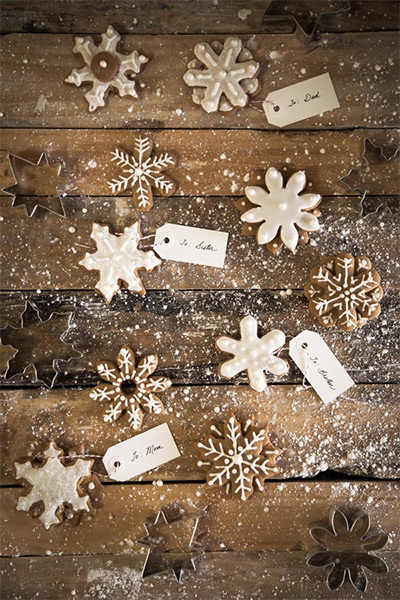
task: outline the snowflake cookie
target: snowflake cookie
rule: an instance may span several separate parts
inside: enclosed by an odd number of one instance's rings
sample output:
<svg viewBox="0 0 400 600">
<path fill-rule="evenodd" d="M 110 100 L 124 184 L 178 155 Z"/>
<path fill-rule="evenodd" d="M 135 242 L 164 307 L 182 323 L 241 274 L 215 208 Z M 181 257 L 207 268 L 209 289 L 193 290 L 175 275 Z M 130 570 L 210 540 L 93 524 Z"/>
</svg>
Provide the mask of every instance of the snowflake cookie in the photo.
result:
<svg viewBox="0 0 400 600">
<path fill-rule="evenodd" d="M 248 499 L 255 492 L 254 483 L 262 492 L 264 480 L 271 477 L 279 471 L 274 462 L 281 451 L 273 446 L 268 437 L 268 427 L 262 428 L 253 428 L 253 419 L 248 419 L 244 426 L 239 423 L 233 414 L 221 428 L 210 426 L 214 436 L 210 435 L 204 442 L 199 444 L 202 460 L 198 461 L 198 466 L 207 468 L 207 485 L 224 487 L 227 495 L 239 497 L 243 501 Z"/>
<path fill-rule="evenodd" d="M 142 211 L 148 211 L 153 205 L 153 197 L 152 188 L 155 188 L 160 195 L 165 196 L 171 196 L 176 189 L 176 185 L 172 179 L 162 172 L 169 166 L 175 166 L 177 161 L 175 157 L 167 152 L 163 153 L 158 156 L 151 156 L 153 147 L 152 141 L 147 137 L 135 138 L 133 156 L 117 148 L 111 155 L 118 166 L 122 167 L 122 173 L 119 178 L 114 178 L 107 183 L 113 194 L 118 194 L 130 187 L 132 190 L 132 195 L 135 206 Z"/>
<path fill-rule="evenodd" d="M 164 406 L 155 393 L 168 389 L 172 384 L 171 380 L 161 376 L 150 377 L 158 366 L 158 355 L 149 355 L 140 360 L 136 368 L 134 354 L 128 346 L 123 346 L 118 355 L 116 364 L 109 362 L 103 362 L 97 365 L 97 370 L 100 376 L 108 384 L 100 384 L 91 391 L 90 396 L 93 400 L 112 402 L 104 414 L 104 421 L 112 423 L 116 421 L 122 414 L 127 413 L 130 425 L 136 431 L 142 427 L 143 410 L 149 413 L 160 414 L 164 412 Z"/>
<path fill-rule="evenodd" d="M 207 113 L 220 112 L 228 112 L 248 104 L 249 96 L 257 93 L 259 89 L 259 83 L 256 77 L 259 70 L 259 63 L 251 59 L 252 55 L 248 49 L 243 48 L 241 40 L 236 37 L 228 37 L 222 46 L 221 42 L 215 41 L 210 44 L 203 42 L 197 44 L 194 48 L 196 59 L 188 63 L 189 70 L 184 74 L 184 80 L 187 85 L 194 88 L 192 98 L 196 104 L 200 104 Z"/>
<path fill-rule="evenodd" d="M 97 246 L 97 251 L 92 254 L 86 253 L 83 259 L 78 264 L 83 266 L 88 270 L 97 270 L 101 273 L 95 289 L 104 296 L 105 300 L 109 304 L 115 294 L 120 288 L 120 282 L 125 282 L 129 291 L 141 294 L 146 293 L 138 273 L 138 269 L 145 269 L 150 272 L 162 262 L 153 251 L 143 251 L 138 249 L 138 245 L 141 238 L 140 224 L 137 220 L 133 225 L 124 228 L 123 234 L 115 234 L 110 233 L 109 227 L 94 223 L 91 235 Z"/>
<path fill-rule="evenodd" d="M 25 480 L 31 486 L 28 494 L 18 499 L 17 510 L 22 511 L 28 511 L 40 503 L 42 508 L 39 518 L 47 529 L 54 525 L 60 524 L 66 516 L 67 508 L 77 511 L 91 511 L 90 499 L 88 495 L 83 494 L 80 486 L 84 480 L 90 478 L 93 460 L 88 458 L 78 458 L 74 459 L 73 454 L 65 456 L 63 451 L 52 440 L 43 453 L 44 460 L 40 466 L 33 466 L 33 460 L 28 460 L 23 463 L 15 463 L 17 479 Z"/>
<path fill-rule="evenodd" d="M 250 386 L 256 391 L 261 392 L 266 388 L 267 383 L 264 371 L 270 372 L 280 377 L 286 374 L 289 367 L 286 361 L 274 355 L 285 344 L 285 334 L 279 330 L 274 330 L 259 338 L 257 332 L 257 322 L 255 318 L 249 315 L 240 321 L 241 340 L 237 340 L 226 336 L 219 337 L 215 343 L 219 350 L 235 355 L 233 358 L 221 364 L 219 368 L 219 376 L 229 379 L 242 371 L 247 370 Z"/>
<path fill-rule="evenodd" d="M 380 285 L 380 276 L 371 266 L 370 260 L 363 256 L 354 257 L 350 254 L 344 253 L 335 256 L 329 256 L 322 260 L 321 265 L 311 270 L 310 281 L 304 288 L 304 294 L 309 300 L 310 312 L 316 316 L 321 325 L 328 327 L 336 325 L 344 331 L 351 331 L 366 324 L 369 319 L 378 318 L 381 309 L 380 302 L 383 296 L 383 291 Z"/>
<path fill-rule="evenodd" d="M 308 193 L 300 195 L 306 184 L 306 176 L 304 171 L 299 171 L 292 175 L 284 188 L 282 174 L 276 169 L 272 167 L 266 171 L 265 180 L 268 191 L 258 186 L 249 186 L 245 188 L 246 197 L 237 201 L 236 206 L 242 213 L 241 220 L 245 222 L 243 229 L 244 235 L 255 235 L 258 244 L 266 244 L 268 249 L 273 253 L 279 252 L 284 245 L 294 253 L 298 243 L 304 244 L 308 243 L 308 232 L 320 229 L 317 217 L 321 214 L 316 208 L 322 200 L 319 194 Z"/>
<path fill-rule="evenodd" d="M 93 83 L 92 88 L 84 95 L 89 104 L 89 111 L 91 112 L 105 105 L 105 97 L 112 89 L 116 90 L 121 97 L 126 96 L 138 98 L 133 77 L 140 72 L 143 63 L 149 60 L 135 50 L 128 55 L 117 53 L 117 46 L 121 38 L 112 26 L 108 26 L 106 34 L 102 34 L 102 43 L 97 47 L 91 37 L 76 37 L 73 52 L 82 56 L 86 66 L 79 70 L 73 69 L 71 73 L 64 81 L 69 84 L 73 84 L 78 87 L 83 83 Z"/>
</svg>

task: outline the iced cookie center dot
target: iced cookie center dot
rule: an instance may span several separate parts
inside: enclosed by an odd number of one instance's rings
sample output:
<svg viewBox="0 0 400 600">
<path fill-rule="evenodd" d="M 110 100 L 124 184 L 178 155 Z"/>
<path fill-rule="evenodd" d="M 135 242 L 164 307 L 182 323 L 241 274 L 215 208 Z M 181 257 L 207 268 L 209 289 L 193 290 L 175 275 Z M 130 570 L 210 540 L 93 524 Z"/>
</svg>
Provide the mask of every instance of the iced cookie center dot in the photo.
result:
<svg viewBox="0 0 400 600">
<path fill-rule="evenodd" d="M 242 464 L 243 460 L 243 458 L 241 454 L 237 454 L 232 457 L 232 463 L 236 465 L 238 465 Z"/>
</svg>

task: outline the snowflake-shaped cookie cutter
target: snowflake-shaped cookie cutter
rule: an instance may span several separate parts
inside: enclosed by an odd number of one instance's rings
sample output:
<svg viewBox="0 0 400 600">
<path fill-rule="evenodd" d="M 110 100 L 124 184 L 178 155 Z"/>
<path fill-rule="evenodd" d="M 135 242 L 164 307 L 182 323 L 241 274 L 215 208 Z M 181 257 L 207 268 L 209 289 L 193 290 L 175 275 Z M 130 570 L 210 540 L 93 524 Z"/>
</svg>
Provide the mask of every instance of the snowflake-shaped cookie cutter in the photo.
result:
<svg viewBox="0 0 400 600">
<path fill-rule="evenodd" d="M 79 512 L 85 511 L 91 514 L 92 508 L 89 495 L 82 492 L 81 485 L 85 482 L 89 482 L 93 475 L 91 470 L 94 460 L 88 457 L 76 457 L 75 453 L 72 448 L 67 455 L 51 440 L 41 456 L 40 465 L 37 464 L 37 456 L 32 457 L 24 462 L 15 462 L 16 478 L 25 481 L 30 488 L 27 494 L 19 497 L 16 509 L 20 511 L 32 512 L 33 516 L 39 517 L 46 529 L 61 524 L 71 510 Z"/>
<path fill-rule="evenodd" d="M 105 411 L 103 418 L 105 422 L 112 423 L 119 419 L 126 411 L 130 425 L 136 432 L 142 427 L 143 410 L 151 414 L 160 414 L 164 413 L 164 407 L 156 393 L 164 391 L 172 385 L 171 380 L 161 376 L 151 377 L 158 365 L 158 356 L 154 354 L 145 356 L 136 367 L 134 354 L 130 347 L 125 345 L 121 349 L 118 355 L 116 364 L 106 361 L 97 364 L 97 370 L 101 378 L 108 383 L 96 386 L 89 394 L 92 399 L 102 402 L 112 402 L 111 406 Z"/>
<path fill-rule="evenodd" d="M 289 368 L 287 362 L 275 355 L 285 344 L 285 334 L 279 330 L 274 330 L 259 338 L 257 320 L 250 315 L 246 315 L 240 322 L 241 340 L 221 335 L 216 341 L 216 347 L 220 350 L 234 355 L 235 357 L 219 365 L 219 375 L 226 379 L 230 379 L 246 369 L 250 385 L 255 391 L 262 392 L 267 388 L 267 382 L 264 371 L 269 371 L 280 378 L 287 373 Z"/>
<path fill-rule="evenodd" d="M 218 426 L 212 425 L 211 430 L 214 435 L 209 435 L 204 442 L 199 442 L 198 447 L 201 453 L 201 459 L 198 466 L 207 468 L 207 485 L 224 487 L 228 496 L 237 496 L 243 501 L 247 500 L 254 492 L 254 483 L 260 492 L 264 490 L 264 481 L 280 472 L 275 463 L 276 459 L 282 451 L 271 444 L 268 434 L 268 427 L 258 428 L 253 426 L 253 417 L 248 419 L 243 426 L 232 413 L 227 422 Z"/>
<path fill-rule="evenodd" d="M 292 14 L 282 14 L 282 6 L 285 11 L 290 10 L 290 2 L 283 2 L 280 0 L 273 0 L 268 6 L 263 17 L 263 28 L 265 32 L 272 33 L 283 33 L 289 30 L 295 33 L 298 38 L 303 44 L 307 44 L 314 40 L 317 32 L 321 26 L 328 25 L 333 22 L 347 16 L 350 12 L 351 8 L 349 0 L 338 0 L 338 4 L 339 8 L 336 10 L 319 13 L 316 19 L 308 19 L 308 22 L 301 18 L 302 14 L 297 17 Z M 321 0 L 317 0 L 316 7 L 318 10 Z M 303 9 L 301 3 L 299 9 Z"/>
<path fill-rule="evenodd" d="M 368 582 L 365 569 L 378 573 L 386 573 L 388 568 L 384 560 L 374 554 L 373 551 L 382 549 L 387 544 L 388 536 L 383 533 L 368 535 L 370 528 L 370 520 L 368 514 L 363 512 L 353 519 L 351 524 L 344 514 L 337 507 L 332 507 L 329 516 L 329 523 L 330 527 L 326 527 L 314 525 L 310 526 L 310 534 L 320 547 L 317 551 L 312 553 L 306 561 L 309 566 L 327 569 L 326 584 L 330 591 L 336 590 L 342 586 L 347 575 L 354 588 L 362 592 L 366 591 Z"/>
<path fill-rule="evenodd" d="M 120 167 L 122 167 L 122 173 L 119 177 L 107 182 L 113 194 L 118 194 L 126 190 L 130 187 L 132 190 L 132 195 L 135 206 L 142 211 L 148 211 L 153 205 L 153 187 L 161 196 L 171 196 L 176 190 L 176 183 L 163 171 L 170 166 L 175 166 L 177 162 L 176 155 L 166 152 L 152 157 L 153 143 L 149 137 L 141 137 L 135 139 L 133 155 L 125 151 L 118 148 L 111 152 L 112 160 Z"/>
<path fill-rule="evenodd" d="M 236 37 L 228 37 L 222 46 L 221 42 L 215 41 L 210 44 L 203 42 L 196 44 L 194 51 L 196 59 L 188 63 L 189 70 L 184 74 L 184 80 L 187 85 L 194 88 L 192 99 L 196 104 L 200 104 L 207 113 L 211 113 L 219 111 L 229 112 L 247 105 L 250 96 L 255 95 L 259 90 L 259 83 L 256 77 L 259 71 L 259 63 L 253 60 L 252 55 L 248 49 L 244 48 L 240 39 Z"/>
<path fill-rule="evenodd" d="M 67 361 L 81 357 L 82 353 L 77 350 L 73 343 L 66 342 L 65 339 L 71 330 L 71 322 L 74 311 L 62 312 L 52 312 L 48 318 L 43 320 L 35 303 L 27 299 L 23 312 L 20 316 L 20 327 L 8 325 L 0 330 L 0 338 L 2 345 L 10 346 L 16 350 L 13 356 L 8 360 L 4 378 L 11 379 L 19 375 L 24 375 L 28 369 L 32 367 L 36 382 L 42 383 L 47 387 L 52 388 L 59 373 L 58 366 L 58 361 L 63 360 Z M 70 348 L 69 357 L 65 351 L 65 356 L 59 356 L 55 358 L 47 358 L 47 350 L 53 353 L 53 345 L 49 339 L 49 335 L 61 342 L 60 348 Z M 52 332 L 53 328 L 47 325 L 52 322 L 54 318 L 66 319 L 66 328 L 60 337 Z M 43 358 L 35 360 L 34 353 L 43 339 L 46 340 Z M 32 324 L 38 328 L 38 332 L 28 333 Z M 48 334 L 40 333 L 40 329 L 44 327 Z M 48 370 L 51 366 L 53 374 L 49 376 Z M 18 342 L 17 336 L 22 336 Z M 35 341 L 39 342 L 35 347 Z M 71 356 L 72 351 L 76 354 Z"/>
<path fill-rule="evenodd" d="M 319 230 L 318 218 L 321 212 L 316 208 L 323 199 L 319 194 L 311 193 L 300 194 L 306 184 L 306 176 L 304 171 L 298 171 L 291 176 L 285 187 L 282 175 L 276 168 L 270 166 L 265 175 L 266 190 L 258 186 L 249 186 L 245 188 L 246 198 L 239 199 L 234 205 L 242 212 L 241 219 L 244 223 L 243 234 L 255 236 L 259 245 L 265 244 L 270 252 L 275 253 L 279 252 L 284 245 L 293 252 L 297 249 L 297 244 L 307 244 L 309 238 L 308 233 Z"/>
<path fill-rule="evenodd" d="M 38 208 L 41 208 L 62 217 L 66 216 L 65 209 L 61 197 L 62 190 L 68 182 L 68 179 L 59 176 L 63 165 L 60 163 L 49 162 L 49 158 L 47 152 L 42 152 L 36 163 L 15 154 L 7 152 L 7 158 L 12 178 L 15 180 L 13 185 L 2 188 L 2 192 L 12 197 L 12 206 L 25 206 L 28 217 L 32 217 Z M 39 196 L 37 192 L 38 186 L 43 180 L 43 170 L 50 170 L 54 171 L 54 176 L 61 182 L 54 189 L 54 195 Z M 18 193 L 21 181 L 18 176 L 16 164 L 20 163 L 28 168 L 34 167 L 31 177 L 31 181 L 28 181 L 28 185 L 34 186 L 27 189 L 25 194 Z M 49 182 L 48 176 L 43 181 Z"/>
<path fill-rule="evenodd" d="M 137 539 L 135 543 L 145 546 L 148 550 L 141 577 L 145 578 L 155 574 L 172 569 L 177 582 L 180 583 L 184 569 L 194 571 L 196 570 L 195 559 L 202 553 L 202 549 L 195 543 L 196 534 L 199 521 L 201 517 L 200 513 L 189 513 L 181 512 L 175 516 L 167 517 L 165 508 L 155 516 L 145 521 L 144 526 L 147 536 Z M 181 539 L 182 535 L 182 529 L 186 529 L 187 542 L 184 544 Z M 167 540 L 163 531 L 171 536 L 172 540 Z M 188 525 L 190 521 L 194 521 L 192 527 Z M 186 552 L 182 548 L 183 544 L 187 548 Z"/>
<path fill-rule="evenodd" d="M 73 69 L 70 75 L 65 79 L 65 83 L 72 84 L 78 87 L 83 83 L 93 83 L 92 88 L 84 95 L 89 104 L 89 111 L 92 112 L 98 108 L 105 106 L 105 97 L 112 89 L 116 90 L 121 97 L 128 96 L 135 99 L 139 97 L 136 91 L 136 83 L 132 78 L 139 73 L 143 65 L 149 59 L 135 51 L 127 55 L 121 54 L 116 50 L 121 37 L 113 27 L 108 26 L 106 33 L 102 34 L 102 42 L 97 47 L 91 37 L 76 37 L 73 52 L 81 54 L 86 66 L 79 70 Z"/>
</svg>

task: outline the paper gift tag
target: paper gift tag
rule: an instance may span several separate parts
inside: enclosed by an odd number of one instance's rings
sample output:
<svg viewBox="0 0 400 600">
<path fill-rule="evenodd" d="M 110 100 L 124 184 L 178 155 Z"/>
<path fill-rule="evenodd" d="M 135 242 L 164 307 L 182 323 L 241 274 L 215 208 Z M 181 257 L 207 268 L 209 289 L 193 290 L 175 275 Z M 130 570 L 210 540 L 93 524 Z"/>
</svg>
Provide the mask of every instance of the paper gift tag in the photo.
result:
<svg viewBox="0 0 400 600">
<path fill-rule="evenodd" d="M 180 453 L 177 447 L 168 425 L 165 423 L 149 430 L 108 448 L 103 458 L 103 463 L 110 478 L 117 481 L 126 481 L 179 457 Z"/>
<path fill-rule="evenodd" d="M 283 127 L 308 118 L 325 112 L 340 107 L 334 87 L 329 72 L 309 79 L 270 93 L 264 102 L 263 106 L 268 122 L 279 127 Z"/>
<path fill-rule="evenodd" d="M 156 231 L 154 246 L 154 251 L 162 258 L 182 262 L 222 268 L 224 263 L 229 233 L 211 230 L 168 223 L 167 223 Z"/>
<path fill-rule="evenodd" d="M 354 382 L 318 333 L 306 330 L 301 333 L 290 341 L 289 346 L 289 354 L 309 382 L 322 400 L 326 404 L 332 401 L 351 387 Z"/>
</svg>

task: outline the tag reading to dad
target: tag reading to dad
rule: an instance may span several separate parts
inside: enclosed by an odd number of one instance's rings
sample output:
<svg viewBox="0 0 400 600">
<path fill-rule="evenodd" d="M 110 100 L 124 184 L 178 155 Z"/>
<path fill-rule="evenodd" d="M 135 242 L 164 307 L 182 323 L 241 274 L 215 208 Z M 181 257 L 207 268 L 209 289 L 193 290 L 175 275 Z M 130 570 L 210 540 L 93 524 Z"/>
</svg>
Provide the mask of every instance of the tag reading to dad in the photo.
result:
<svg viewBox="0 0 400 600">
<path fill-rule="evenodd" d="M 305 330 L 289 342 L 289 354 L 324 403 L 328 404 L 351 387 L 354 382 L 321 337 L 318 333 Z"/>
<path fill-rule="evenodd" d="M 167 424 L 162 424 L 143 433 L 108 448 L 103 458 L 103 463 L 110 478 L 117 481 L 126 481 L 179 457 L 180 453 L 178 449 Z"/>
<path fill-rule="evenodd" d="M 325 112 L 340 107 L 334 87 L 329 73 L 320 75 L 270 93 L 267 97 L 263 104 L 263 108 L 269 123 L 279 127 L 283 127 L 308 118 Z"/>
<path fill-rule="evenodd" d="M 167 223 L 156 231 L 154 246 L 154 250 L 161 258 L 176 261 L 223 268 L 229 233 Z"/>
</svg>

